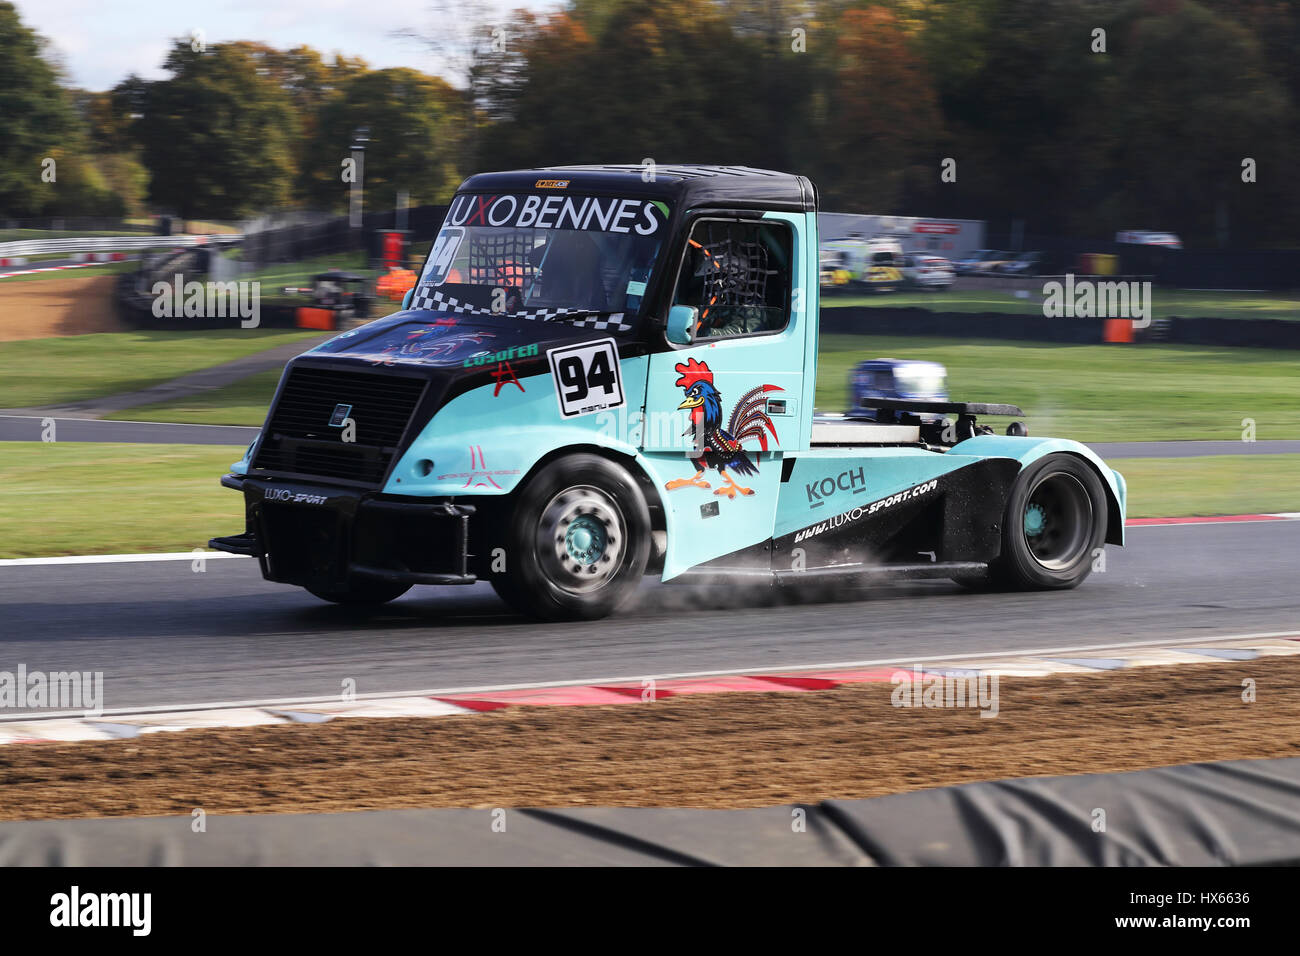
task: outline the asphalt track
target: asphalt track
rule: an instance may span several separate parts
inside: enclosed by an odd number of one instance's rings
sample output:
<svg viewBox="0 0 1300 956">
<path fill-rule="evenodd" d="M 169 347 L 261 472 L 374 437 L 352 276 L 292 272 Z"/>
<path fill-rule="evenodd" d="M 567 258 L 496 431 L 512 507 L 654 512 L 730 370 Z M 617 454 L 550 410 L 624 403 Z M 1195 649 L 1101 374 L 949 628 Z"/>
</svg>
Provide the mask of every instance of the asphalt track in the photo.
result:
<svg viewBox="0 0 1300 956">
<path fill-rule="evenodd" d="M 55 436 L 58 441 L 73 442 L 114 442 L 129 443 L 229 445 L 245 447 L 256 437 L 260 429 L 256 427 L 82 419 L 53 416 L 28 416 L 0 415 L 0 441 L 42 441 L 47 422 L 52 419 L 55 425 Z"/>
<path fill-rule="evenodd" d="M 170 423 L 101 420 L 55 417 L 58 441 L 103 442 L 225 444 L 247 446 L 261 430 L 257 427 L 226 425 L 194 425 Z M 1183 441 L 1094 443 L 1089 446 L 1105 459 L 1142 457 L 1165 458 L 1243 454 L 1300 454 L 1300 440 L 1262 440 L 1253 442 L 1229 441 Z M 39 441 L 42 437 L 44 417 L 0 414 L 0 441 Z"/>
<path fill-rule="evenodd" d="M 338 695 L 348 679 L 360 695 L 564 680 L 598 680 L 718 670 L 753 670 L 904 658 L 1300 631 L 1300 520 L 1130 528 L 1128 549 L 1107 549 L 1107 567 L 1073 592 L 975 595 L 944 582 L 842 589 L 839 600 L 794 599 L 779 591 L 693 584 L 646 585 L 630 608 L 600 623 L 540 625 L 510 613 L 487 586 L 416 590 L 392 604 L 370 613 L 324 604 L 301 590 L 263 582 L 252 559 L 210 559 L 200 574 L 186 561 L 0 566 L 0 671 L 104 671 L 104 706 L 110 709 Z"/>
</svg>

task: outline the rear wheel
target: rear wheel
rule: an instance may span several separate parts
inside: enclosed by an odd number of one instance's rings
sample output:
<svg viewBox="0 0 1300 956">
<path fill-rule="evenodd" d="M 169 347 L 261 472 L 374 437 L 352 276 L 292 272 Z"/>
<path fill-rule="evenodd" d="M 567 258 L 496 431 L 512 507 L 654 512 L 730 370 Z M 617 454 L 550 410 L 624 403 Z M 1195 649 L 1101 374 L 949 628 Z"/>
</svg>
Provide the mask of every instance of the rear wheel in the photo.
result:
<svg viewBox="0 0 1300 956">
<path fill-rule="evenodd" d="M 493 587 L 502 598 L 521 612 L 547 620 L 592 619 L 608 615 L 637 589 L 648 562 L 651 537 L 649 510 L 637 482 L 625 469 L 601 456 L 578 454 L 559 459 L 545 466 L 522 491 L 504 533 L 506 571 L 492 578 Z"/>
<path fill-rule="evenodd" d="M 327 588 L 307 587 L 308 591 L 317 597 L 335 603 L 349 605 L 376 605 L 386 603 L 399 597 L 408 591 L 412 585 L 359 578 L 350 580 L 346 584 Z"/>
<path fill-rule="evenodd" d="M 1091 572 L 1095 554 L 1104 545 L 1108 504 L 1102 482 L 1090 466 L 1076 456 L 1058 453 L 1047 456 L 1022 471 L 1009 496 L 1002 531 L 1002 553 L 990 571 L 993 582 L 1019 589 L 1063 589 L 1077 587 Z"/>
</svg>

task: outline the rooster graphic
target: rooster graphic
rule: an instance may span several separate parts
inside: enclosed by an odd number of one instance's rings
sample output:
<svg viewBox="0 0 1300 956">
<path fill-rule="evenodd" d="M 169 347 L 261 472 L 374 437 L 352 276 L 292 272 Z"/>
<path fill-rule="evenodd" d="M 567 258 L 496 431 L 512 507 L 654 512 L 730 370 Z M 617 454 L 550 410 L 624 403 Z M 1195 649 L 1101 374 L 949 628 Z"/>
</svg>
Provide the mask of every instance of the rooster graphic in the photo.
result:
<svg viewBox="0 0 1300 956">
<path fill-rule="evenodd" d="M 686 363 L 677 363 L 675 368 L 681 377 L 674 383 L 685 391 L 685 398 L 678 408 L 689 409 L 691 426 L 684 434 L 695 438 L 698 457 L 691 458 L 698 471 L 692 478 L 676 479 L 665 483 L 668 490 L 689 486 L 711 488 L 710 484 L 702 478 L 708 468 L 716 469 L 725 483 L 713 493 L 734 499 L 737 493 L 748 496 L 754 494 L 754 490 L 737 484 L 728 470 L 741 475 L 757 474 L 757 466 L 741 445 L 747 439 L 757 439 L 763 452 L 767 450 L 767 432 L 779 443 L 774 425 L 766 411 L 766 393 L 783 390 L 778 386 L 767 384 L 756 386 L 743 394 L 732 409 L 727 428 L 722 427 L 722 395 L 714 385 L 712 372 L 707 365 L 692 358 Z"/>
</svg>

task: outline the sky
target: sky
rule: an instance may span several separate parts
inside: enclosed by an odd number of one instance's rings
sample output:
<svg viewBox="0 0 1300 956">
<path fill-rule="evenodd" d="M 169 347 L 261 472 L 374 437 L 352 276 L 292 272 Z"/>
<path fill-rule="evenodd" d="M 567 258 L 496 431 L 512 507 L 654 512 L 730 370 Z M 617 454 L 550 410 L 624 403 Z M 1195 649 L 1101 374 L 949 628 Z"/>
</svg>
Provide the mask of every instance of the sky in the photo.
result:
<svg viewBox="0 0 1300 956">
<path fill-rule="evenodd" d="M 320 50 L 328 59 L 335 51 L 365 59 L 374 68 L 405 66 L 431 73 L 443 72 L 428 50 L 415 41 L 393 37 L 394 31 L 410 28 L 424 34 L 434 32 L 438 22 L 429 0 L 380 0 L 371 4 L 360 0 L 13 0 L 23 23 L 50 41 L 52 50 L 74 86 L 95 91 L 107 90 L 133 71 L 149 80 L 163 77 L 161 66 L 173 38 L 191 36 L 194 30 L 201 30 L 206 43 L 253 39 L 282 49 L 304 44 Z M 554 5 L 536 0 L 501 1 L 499 8 L 529 7 L 539 9 Z"/>
</svg>

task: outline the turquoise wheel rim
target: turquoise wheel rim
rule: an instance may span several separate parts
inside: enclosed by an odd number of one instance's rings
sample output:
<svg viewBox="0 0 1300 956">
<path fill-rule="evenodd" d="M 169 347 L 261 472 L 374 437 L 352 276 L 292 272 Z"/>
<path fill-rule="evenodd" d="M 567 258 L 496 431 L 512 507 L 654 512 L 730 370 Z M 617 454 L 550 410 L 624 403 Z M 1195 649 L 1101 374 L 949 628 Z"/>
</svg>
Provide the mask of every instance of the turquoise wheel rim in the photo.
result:
<svg viewBox="0 0 1300 956">
<path fill-rule="evenodd" d="M 583 594 L 601 589 L 617 574 L 627 553 L 627 525 L 621 508 L 609 493 L 601 489 L 586 485 L 567 488 L 555 495 L 544 508 L 537 529 L 537 552 L 542 570 L 552 584 L 570 593 Z"/>
<path fill-rule="evenodd" d="M 1041 478 L 1030 491 L 1022 519 L 1022 529 L 1027 547 L 1036 562 L 1048 571 L 1065 571 L 1073 567 L 1086 555 L 1093 537 L 1094 517 L 1092 501 L 1087 489 L 1077 477 L 1065 472 L 1053 472 Z"/>
</svg>

